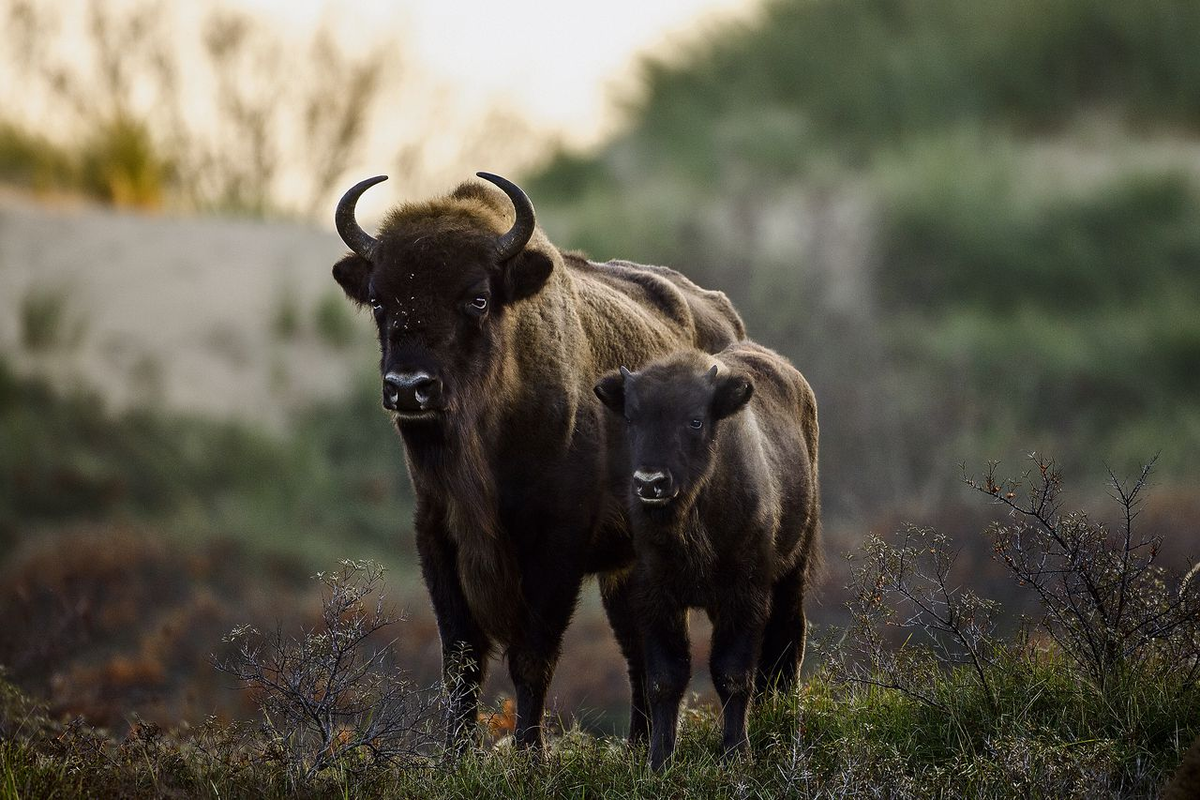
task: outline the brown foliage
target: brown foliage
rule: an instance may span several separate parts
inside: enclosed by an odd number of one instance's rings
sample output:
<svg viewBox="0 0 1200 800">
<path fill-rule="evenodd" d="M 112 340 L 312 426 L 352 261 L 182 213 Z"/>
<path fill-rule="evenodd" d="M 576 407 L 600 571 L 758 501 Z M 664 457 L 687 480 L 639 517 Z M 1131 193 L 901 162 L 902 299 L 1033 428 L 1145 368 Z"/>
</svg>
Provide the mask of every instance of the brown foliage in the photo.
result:
<svg viewBox="0 0 1200 800">
<path fill-rule="evenodd" d="M 0 574 L 0 614 L 7 622 L 0 642 L 0 658 L 17 684 L 47 698 L 54 714 L 83 715 L 95 724 L 118 726 L 136 707 L 149 721 L 171 726 L 216 712 L 226 716 L 243 716 L 250 710 L 245 700 L 228 691 L 206 660 L 221 643 L 221 637 L 237 620 L 267 619 L 296 596 L 297 579 L 303 574 L 298 565 L 281 565 L 275 572 L 244 570 L 245 559 L 237 547 L 218 541 L 191 552 L 144 532 L 120 526 L 101 526 L 48 535 L 15 552 Z"/>
</svg>

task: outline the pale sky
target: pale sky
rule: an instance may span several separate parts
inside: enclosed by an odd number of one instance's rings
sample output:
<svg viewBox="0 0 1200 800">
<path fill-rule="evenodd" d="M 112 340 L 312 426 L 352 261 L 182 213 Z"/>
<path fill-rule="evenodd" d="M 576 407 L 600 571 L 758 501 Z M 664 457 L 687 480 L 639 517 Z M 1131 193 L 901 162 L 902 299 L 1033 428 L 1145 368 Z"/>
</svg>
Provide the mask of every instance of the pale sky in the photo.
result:
<svg viewBox="0 0 1200 800">
<path fill-rule="evenodd" d="M 757 6 L 756 0 L 618 0 L 548 3 L 538 0 L 408 0 L 404 2 L 331 3 L 326 0 L 236 0 L 230 3 L 281 21 L 279 25 L 305 30 L 323 20 L 333 21 L 343 37 L 363 36 L 368 43 L 395 38 L 392 32 L 407 28 L 404 46 L 417 48 L 410 56 L 455 87 L 461 99 L 489 106 L 502 98 L 534 123 L 563 133 L 569 142 L 591 144 L 610 132 L 616 121 L 613 101 L 628 91 L 634 57 L 641 53 L 668 51 L 706 29 L 717 29 L 727 21 L 748 18 Z"/>
<path fill-rule="evenodd" d="M 203 77 L 203 36 L 210 13 L 223 7 L 245 10 L 263 23 L 257 28 L 301 61 L 292 63 L 299 81 L 311 74 L 306 47 L 319 28 L 335 34 L 345 52 L 389 50 L 389 74 L 382 78 L 367 131 L 346 166 L 347 178 L 383 173 L 408 176 L 371 192 L 362 209 L 367 216 L 380 213 L 391 202 L 447 189 L 479 169 L 519 175 L 558 141 L 579 149 L 603 142 L 620 128 L 622 101 L 636 96 L 636 64 L 641 56 L 671 57 L 704 34 L 753 17 L 761 0 L 617 0 L 547 3 L 536 0 L 359 0 L 169 0 L 163 5 L 174 41 L 171 46 L 180 66 L 177 94 L 189 123 L 202 132 L 215 124 L 213 79 Z M 42 6 L 55 18 L 54 39 L 42 41 L 24 57 L 94 70 L 97 62 L 89 56 L 88 0 L 55 0 Z M 47 130 L 65 129 L 71 119 L 52 92 L 35 91 L 16 72 L 0 76 L 0 99 Z M 284 158 L 271 189 L 279 197 L 301 197 L 308 175 L 303 157 Z M 159 8 L 152 0 L 100 0 L 104 10 Z M 522 122 L 517 125 L 491 117 L 498 108 Z M 154 107 L 149 94 L 142 92 L 143 106 Z"/>
</svg>

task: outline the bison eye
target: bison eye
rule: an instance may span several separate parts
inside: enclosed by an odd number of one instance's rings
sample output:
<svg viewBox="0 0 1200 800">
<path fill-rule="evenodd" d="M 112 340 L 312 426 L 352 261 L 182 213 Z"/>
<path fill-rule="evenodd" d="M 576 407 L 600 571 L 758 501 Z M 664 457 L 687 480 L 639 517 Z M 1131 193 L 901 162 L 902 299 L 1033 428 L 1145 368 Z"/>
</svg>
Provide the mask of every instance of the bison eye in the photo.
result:
<svg viewBox="0 0 1200 800">
<path fill-rule="evenodd" d="M 469 309 L 476 313 L 482 313 L 487 310 L 489 301 L 487 296 L 481 295 L 472 299 L 468 305 Z"/>
<path fill-rule="evenodd" d="M 699 418 L 692 418 L 689 423 L 689 427 L 694 430 L 700 430 L 703 426 L 703 420 Z"/>
<path fill-rule="evenodd" d="M 384 310 L 383 305 L 376 298 L 372 298 L 369 300 L 373 313 L 377 316 L 382 314 Z"/>
</svg>

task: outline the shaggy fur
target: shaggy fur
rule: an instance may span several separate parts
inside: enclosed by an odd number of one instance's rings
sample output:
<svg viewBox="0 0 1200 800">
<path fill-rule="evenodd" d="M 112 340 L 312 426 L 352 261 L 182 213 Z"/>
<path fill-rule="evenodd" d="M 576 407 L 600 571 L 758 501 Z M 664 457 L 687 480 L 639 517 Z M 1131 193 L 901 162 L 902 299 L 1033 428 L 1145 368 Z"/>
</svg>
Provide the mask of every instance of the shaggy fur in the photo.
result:
<svg viewBox="0 0 1200 800">
<path fill-rule="evenodd" d="M 371 261 L 351 254 L 334 266 L 334 277 L 354 302 L 373 306 L 379 331 L 382 373 L 422 370 L 441 380 L 444 410 L 424 420 L 395 415 L 417 499 L 415 524 L 420 561 L 441 633 L 446 684 L 452 689 L 452 731 L 464 732 L 474 724 L 479 686 L 493 648 L 503 646 L 516 691 L 518 744 L 540 746 L 545 696 L 585 574 L 603 572 L 602 592 L 616 635 L 629 661 L 634 701 L 632 737 L 645 736 L 641 655 L 622 569 L 631 563 L 633 551 L 622 499 L 610 497 L 605 481 L 608 425 L 591 388 L 599 374 L 622 363 L 640 364 L 680 347 L 718 349 L 745 336 L 742 322 L 722 292 L 704 291 L 674 270 L 615 262 L 600 264 L 557 250 L 538 228 L 522 252 L 500 264 L 494 253 L 495 238 L 513 224 L 511 201 L 486 185 L 471 182 L 438 201 L 400 206 L 383 223 Z M 482 298 L 486 311 L 471 307 Z"/>
<path fill-rule="evenodd" d="M 1195 800 L 1200 797 L 1200 739 L 1196 739 L 1185 754 L 1179 767 L 1164 790 L 1162 796 L 1163 800 Z"/>
<path fill-rule="evenodd" d="M 626 492 L 635 541 L 634 604 L 644 638 L 652 732 L 650 764 L 658 769 L 673 751 L 680 703 L 690 676 L 687 609 L 703 608 L 714 623 L 710 672 L 723 705 L 725 752 L 747 749 L 746 720 L 750 695 L 772 689 L 791 691 L 803 659 L 806 627 L 802 598 L 814 564 L 819 523 L 816 402 L 809 384 L 783 357 L 758 345 L 740 342 L 714 356 L 691 350 L 652 362 L 637 373 L 611 372 L 595 388 L 626 435 L 611 437 L 614 492 Z"/>
</svg>

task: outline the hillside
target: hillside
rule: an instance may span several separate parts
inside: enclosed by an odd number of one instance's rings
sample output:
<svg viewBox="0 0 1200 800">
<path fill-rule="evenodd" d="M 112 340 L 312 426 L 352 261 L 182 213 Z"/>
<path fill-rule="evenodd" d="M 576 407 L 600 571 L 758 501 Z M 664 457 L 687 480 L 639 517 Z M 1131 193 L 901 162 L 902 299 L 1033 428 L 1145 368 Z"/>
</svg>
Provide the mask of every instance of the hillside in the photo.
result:
<svg viewBox="0 0 1200 800">
<path fill-rule="evenodd" d="M 680 60 L 647 63 L 626 132 L 596 154 L 562 153 L 529 184 L 548 227 L 563 241 L 600 257 L 627 255 L 680 266 L 702 283 L 722 287 L 736 300 L 756 338 L 783 351 L 808 375 L 821 401 L 826 507 L 864 520 L 883 510 L 954 502 L 953 465 L 995 458 L 1011 461 L 1032 450 L 1056 454 L 1076 475 L 1101 477 L 1103 462 L 1125 472 L 1158 451 L 1160 481 L 1187 483 L 1200 474 L 1194 364 L 1200 363 L 1200 108 L 1192 91 L 1200 65 L 1200 8 L 1182 0 L 1160 0 L 1135 6 L 1113 0 L 1072 0 L 1051 5 L 1014 0 L 984 5 L 943 0 L 774 0 L 753 24 L 714 31 Z"/>
<path fill-rule="evenodd" d="M 183 218 L 114 210 L 81 203 L 38 204 L 23 194 L 0 195 L 0 349 L 21 372 L 48 375 L 59 388 L 87 388 L 99 392 L 114 409 L 148 405 L 281 427 L 288 414 L 318 401 L 343 396 L 354 381 L 372 369 L 373 329 L 368 318 L 353 313 L 330 276 L 330 267 L 345 249 L 334 233 L 296 224 L 255 222 L 220 218 Z"/>
</svg>

